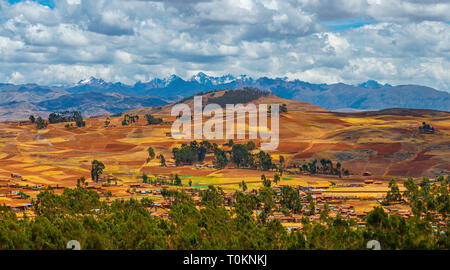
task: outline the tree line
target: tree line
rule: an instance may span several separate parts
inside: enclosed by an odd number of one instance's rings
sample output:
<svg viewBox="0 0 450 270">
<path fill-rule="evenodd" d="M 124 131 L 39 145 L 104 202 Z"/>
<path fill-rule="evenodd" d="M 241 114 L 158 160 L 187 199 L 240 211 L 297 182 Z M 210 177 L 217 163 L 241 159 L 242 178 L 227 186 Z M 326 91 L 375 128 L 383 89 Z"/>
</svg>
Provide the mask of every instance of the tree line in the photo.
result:
<svg viewBox="0 0 450 270">
<path fill-rule="evenodd" d="M 51 124 L 66 122 L 75 122 L 76 126 L 79 127 L 84 127 L 86 124 L 80 112 L 78 111 L 64 111 L 66 112 L 56 113 L 54 112 L 49 114 L 48 119 L 48 123 L 41 117 L 39 115 L 37 118 L 33 115 L 28 116 L 31 123 L 36 124 L 36 128 L 39 129 L 43 129 L 47 128 L 48 124 Z M 68 124 L 67 123 L 66 128 L 69 128 L 73 126 Z"/>
<path fill-rule="evenodd" d="M 368 241 L 374 239 L 380 241 L 382 249 L 449 249 L 448 230 L 440 225 L 436 228 L 432 208 L 443 213 L 447 225 L 449 208 L 448 187 L 449 177 L 443 177 L 434 182 L 424 180 L 419 183 L 406 182 L 407 190 L 404 195 L 408 197 L 414 214 L 409 220 L 395 214 L 388 214 L 380 207 L 376 207 L 364 218 L 367 226 L 359 227 L 354 219 L 344 219 L 340 216 L 332 217 L 328 215 L 329 210 L 325 207 L 320 213 L 320 221 L 311 221 L 306 214 L 302 220 L 302 229 L 295 231 L 286 230 L 278 219 L 267 219 L 268 215 L 279 206 L 295 213 L 301 207 L 301 203 L 290 187 L 283 187 L 279 196 L 268 186 L 249 193 L 237 190 L 231 199 L 226 199 L 223 190 L 212 186 L 199 192 L 201 199 L 201 208 L 197 206 L 188 194 L 174 190 L 165 190 L 162 195 L 171 202 L 168 219 L 152 216 L 153 201 L 147 198 L 138 199 L 117 199 L 110 203 L 100 200 L 99 194 L 80 185 L 74 189 L 66 188 L 60 196 L 51 189 L 41 192 L 33 202 L 36 217 L 19 219 L 16 214 L 4 206 L 0 207 L 0 249 L 65 249 L 67 241 L 74 239 L 80 242 L 82 249 L 136 249 L 157 250 L 180 249 L 185 250 L 210 249 L 273 250 L 333 249 L 365 249 Z"/>
</svg>

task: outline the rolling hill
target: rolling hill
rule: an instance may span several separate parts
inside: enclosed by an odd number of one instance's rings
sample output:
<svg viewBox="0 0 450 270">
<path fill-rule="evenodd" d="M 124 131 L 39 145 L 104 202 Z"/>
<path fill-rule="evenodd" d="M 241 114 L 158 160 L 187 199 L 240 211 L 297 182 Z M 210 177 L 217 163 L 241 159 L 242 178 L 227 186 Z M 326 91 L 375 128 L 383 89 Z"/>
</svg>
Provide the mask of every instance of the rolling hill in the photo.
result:
<svg viewBox="0 0 450 270">
<path fill-rule="evenodd" d="M 361 181 L 366 178 L 362 174 L 369 172 L 372 178 L 387 181 L 392 177 L 409 177 L 436 176 L 450 173 L 450 112 L 409 109 L 392 109 L 374 112 L 343 113 L 330 111 L 308 103 L 283 99 L 273 95 L 262 95 L 248 102 L 258 104 L 286 104 L 288 111 L 280 114 L 280 141 L 277 149 L 269 152 L 274 160 L 278 160 L 280 154 L 284 156 L 289 167 L 296 165 L 301 165 L 314 159 L 331 159 L 335 165 L 339 161 L 343 168 L 350 169 L 350 175 L 342 181 Z M 67 185 L 75 185 L 76 179 L 82 176 L 89 178 L 90 161 L 97 158 L 106 164 L 105 174 L 127 179 L 143 173 L 163 175 L 195 175 L 201 177 L 212 174 L 221 176 L 221 172 L 212 169 L 198 170 L 194 167 L 160 167 L 157 158 L 146 164 L 148 146 L 152 146 L 157 154 L 164 154 L 168 163 L 172 163 L 172 148 L 191 140 L 176 140 L 170 136 L 171 126 L 170 122 L 176 119 L 170 115 L 170 110 L 176 103 L 149 108 L 144 107 L 126 112 L 140 116 L 134 124 L 122 125 L 123 116 L 107 116 L 85 119 L 87 126 L 80 128 L 66 128 L 64 123 L 50 124 L 47 129 L 39 130 L 32 123 L 0 122 L 0 177 L 7 177 L 12 173 L 17 173 L 28 179 L 30 184 L 39 183 Z M 249 174 L 257 178 L 261 175 L 261 171 L 247 170 L 234 171 L 226 167 L 226 172 L 231 178 L 225 181 L 242 181 L 242 176 Z M 164 122 L 159 125 L 148 125 L 144 115 L 148 113 L 163 118 Z M 228 91 L 203 94 L 205 104 L 225 95 Z M 432 134 L 422 134 L 418 128 L 423 122 L 431 124 L 437 131 Z M 222 145 L 229 141 L 225 139 L 210 141 Z M 183 101 L 190 106 L 194 102 L 189 98 Z M 248 140 L 235 139 L 235 143 L 242 143 Z M 255 143 L 258 148 L 262 140 L 257 139 Z M 210 163 L 214 157 L 210 156 L 205 161 Z"/>
</svg>

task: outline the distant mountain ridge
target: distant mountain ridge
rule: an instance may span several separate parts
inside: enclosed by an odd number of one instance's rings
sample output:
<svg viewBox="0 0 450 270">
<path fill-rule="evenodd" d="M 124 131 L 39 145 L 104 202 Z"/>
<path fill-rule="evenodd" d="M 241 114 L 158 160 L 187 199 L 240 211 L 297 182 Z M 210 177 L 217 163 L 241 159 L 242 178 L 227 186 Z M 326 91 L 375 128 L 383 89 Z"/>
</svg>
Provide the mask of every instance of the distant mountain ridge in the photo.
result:
<svg viewBox="0 0 450 270">
<path fill-rule="evenodd" d="M 107 83 L 100 79 L 92 78 L 88 80 L 90 84 L 77 85 L 66 90 L 73 93 L 95 90 L 100 90 L 110 92 L 120 92 L 140 96 L 148 95 L 174 99 L 187 97 L 202 91 L 233 89 L 240 89 L 244 87 L 253 87 L 268 91 L 283 98 L 304 101 L 331 110 L 377 110 L 396 107 L 407 108 L 430 109 L 450 111 L 450 93 L 419 85 L 399 85 L 395 86 L 388 84 L 383 85 L 373 80 L 369 80 L 358 85 L 351 85 L 342 83 L 330 84 L 315 84 L 297 80 L 290 81 L 286 78 L 274 78 L 262 77 L 256 80 L 245 75 L 235 77 L 228 75 L 219 77 L 209 76 L 201 72 L 187 80 L 175 75 L 165 79 L 156 78 L 148 82 L 138 82 L 132 86 L 119 83 Z"/>
<path fill-rule="evenodd" d="M 378 110 L 390 108 L 405 108 L 428 109 L 450 111 L 450 93 L 419 85 L 399 85 L 381 84 L 373 80 L 369 80 L 358 85 L 351 85 L 342 83 L 328 84 L 317 84 L 284 78 L 274 78 L 263 77 L 255 79 L 245 75 L 236 76 L 228 75 L 216 77 L 200 72 L 187 80 L 175 75 L 165 78 L 155 78 L 148 82 L 137 81 L 134 85 L 129 85 L 118 82 L 107 82 L 102 79 L 93 77 L 80 81 L 73 85 L 62 87 L 41 86 L 36 84 L 13 85 L 0 83 L 0 120 L 11 120 L 15 114 L 14 108 L 23 109 L 26 103 L 42 112 L 47 112 L 56 109 L 72 108 L 85 109 L 89 111 L 88 116 L 109 112 L 115 112 L 122 109 L 132 109 L 151 105 L 158 106 L 203 92 L 212 90 L 239 89 L 246 87 L 252 87 L 271 92 L 281 98 L 297 100 L 313 104 L 330 110 L 345 111 Z M 62 106 L 53 106 L 58 103 Z"/>
</svg>

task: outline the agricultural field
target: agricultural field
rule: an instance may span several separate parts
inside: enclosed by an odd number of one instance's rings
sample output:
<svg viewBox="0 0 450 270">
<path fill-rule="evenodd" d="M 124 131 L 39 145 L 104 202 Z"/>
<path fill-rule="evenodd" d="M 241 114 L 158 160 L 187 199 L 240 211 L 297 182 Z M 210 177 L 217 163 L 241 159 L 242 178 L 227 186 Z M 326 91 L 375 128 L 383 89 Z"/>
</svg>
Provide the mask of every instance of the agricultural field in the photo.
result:
<svg viewBox="0 0 450 270">
<path fill-rule="evenodd" d="M 122 125 L 123 116 L 105 116 L 87 119 L 85 127 L 65 127 L 66 123 L 49 124 L 45 129 L 37 130 L 35 125 L 27 121 L 0 123 L 0 204 L 13 205 L 25 204 L 37 196 L 40 190 L 22 189 L 37 186 L 60 188 L 75 187 L 80 177 L 85 177 L 89 186 L 97 189 L 104 195 L 108 190 L 116 198 L 143 196 L 129 191 L 133 184 L 149 190 L 158 190 L 162 188 L 142 183 L 142 175 L 146 174 L 151 178 L 173 178 L 175 174 L 181 177 L 182 186 L 173 188 L 181 189 L 196 188 L 203 189 L 211 185 L 222 187 L 226 193 L 242 188 L 238 185 L 245 181 L 250 190 L 262 186 L 261 174 L 272 180 L 276 172 L 239 168 L 232 164 L 223 169 L 213 167 L 214 154 L 208 153 L 203 163 L 199 165 L 174 166 L 171 149 L 192 140 L 175 140 L 170 136 L 171 124 L 176 118 L 170 115 L 171 105 L 161 107 L 145 108 L 123 113 L 140 116 L 135 122 L 128 125 Z M 389 179 L 394 178 L 399 182 L 400 190 L 405 190 L 401 183 L 408 177 L 420 178 L 450 174 L 450 113 L 437 111 L 395 109 L 373 112 L 345 113 L 332 112 L 307 103 L 283 99 L 273 96 L 264 96 L 252 102 L 256 104 L 286 104 L 288 112 L 280 114 L 280 141 L 277 150 L 268 152 L 276 164 L 281 154 L 286 160 L 287 167 L 278 185 L 302 186 L 321 190 L 320 194 L 326 196 L 344 196 L 366 200 L 345 201 L 354 205 L 357 210 L 366 211 L 387 193 Z M 312 175 L 298 170 L 294 165 L 308 162 L 313 159 L 328 159 L 349 170 L 349 174 L 341 177 L 328 175 Z M 105 164 L 101 183 L 93 183 L 91 179 L 91 163 L 95 159 Z M 161 166 L 157 157 L 147 162 L 147 147 L 152 147 L 157 155 L 163 154 L 167 160 L 167 167 Z M 148 125 L 144 114 L 151 114 L 164 120 L 160 125 Z M 431 124 L 437 130 L 432 134 L 424 134 L 418 131 L 423 122 Z M 7 195 L 19 189 L 28 195 L 27 199 Z M 226 150 L 228 140 L 210 140 Z M 235 144 L 245 143 L 249 140 L 234 140 Z M 225 91 L 217 93 L 214 98 L 220 97 Z M 186 104 L 193 106 L 192 100 L 186 100 Z M 261 141 L 255 140 L 257 151 Z M 106 179 L 110 179 L 110 183 L 104 186 Z M 373 180 L 367 185 L 364 180 Z M 206 94 L 204 100 L 209 101 Z"/>
</svg>

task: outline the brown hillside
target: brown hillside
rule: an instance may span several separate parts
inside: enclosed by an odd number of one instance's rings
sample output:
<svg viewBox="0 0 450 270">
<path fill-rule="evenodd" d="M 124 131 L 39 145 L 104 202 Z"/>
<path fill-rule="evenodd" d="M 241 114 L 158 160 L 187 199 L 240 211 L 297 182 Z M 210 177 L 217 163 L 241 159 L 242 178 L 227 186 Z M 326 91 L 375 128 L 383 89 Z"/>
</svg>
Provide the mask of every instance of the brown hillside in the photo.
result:
<svg viewBox="0 0 450 270">
<path fill-rule="evenodd" d="M 386 180 L 392 177 L 409 177 L 433 176 L 450 173 L 450 113 L 443 112 L 410 110 L 373 112 L 351 113 L 337 113 L 328 111 L 307 103 L 282 99 L 275 96 L 262 96 L 253 103 L 287 104 L 288 112 L 280 115 L 280 143 L 278 149 L 269 153 L 277 163 L 279 153 L 284 155 L 290 164 L 301 164 L 310 160 L 324 158 L 331 159 L 334 163 L 341 162 L 342 166 L 349 169 L 351 174 L 348 178 L 357 181 L 363 180 L 362 174 L 367 171 L 376 179 Z M 16 122 L 0 123 L 0 179 L 9 178 L 12 173 L 20 174 L 26 180 L 25 184 L 75 185 L 76 179 L 83 175 L 90 180 L 90 162 L 94 159 L 100 160 L 106 164 L 105 174 L 126 181 L 134 181 L 144 172 L 151 174 L 166 175 L 174 174 L 206 176 L 212 174 L 226 176 L 223 172 L 212 169 L 198 170 L 192 167 L 160 167 L 157 158 L 146 164 L 147 153 L 146 149 L 151 145 L 157 154 L 163 154 L 171 165 L 171 148 L 187 141 L 177 141 L 168 135 L 171 128 L 171 124 L 147 125 L 144 114 L 151 113 L 169 122 L 175 120 L 169 115 L 172 104 L 159 108 L 144 108 L 127 112 L 140 115 L 139 120 L 128 126 L 121 126 L 123 117 L 110 117 L 110 123 L 107 128 L 104 123 L 107 117 L 86 119 L 86 127 L 66 129 L 65 123 L 51 124 L 47 129 L 37 130 L 33 124 Z M 422 134 L 418 128 L 423 121 L 431 124 L 437 131 L 433 134 Z M 227 92 L 222 91 L 214 94 L 215 98 Z M 207 163 L 211 164 L 212 156 L 206 156 Z M 213 141 L 220 145 L 227 140 Z M 235 177 L 244 177 L 242 171 Z M 192 98 L 185 103 L 192 105 Z M 261 172 L 250 171 L 259 176 Z"/>
</svg>

